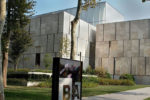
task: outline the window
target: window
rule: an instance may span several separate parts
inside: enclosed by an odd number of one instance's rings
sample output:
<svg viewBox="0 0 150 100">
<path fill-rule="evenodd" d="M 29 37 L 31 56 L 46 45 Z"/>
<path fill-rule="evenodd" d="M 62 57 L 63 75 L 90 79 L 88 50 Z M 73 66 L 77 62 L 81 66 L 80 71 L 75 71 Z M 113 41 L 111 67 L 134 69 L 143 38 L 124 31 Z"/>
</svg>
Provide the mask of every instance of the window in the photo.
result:
<svg viewBox="0 0 150 100">
<path fill-rule="evenodd" d="M 36 53 L 35 65 L 41 66 L 40 65 L 40 53 Z"/>
</svg>

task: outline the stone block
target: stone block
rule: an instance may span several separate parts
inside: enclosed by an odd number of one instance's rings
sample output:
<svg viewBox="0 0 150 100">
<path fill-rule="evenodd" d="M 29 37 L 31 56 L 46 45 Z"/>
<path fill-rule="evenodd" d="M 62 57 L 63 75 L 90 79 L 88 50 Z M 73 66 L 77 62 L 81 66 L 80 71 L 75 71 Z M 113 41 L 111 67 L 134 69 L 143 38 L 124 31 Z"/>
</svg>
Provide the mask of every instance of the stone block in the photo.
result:
<svg viewBox="0 0 150 100">
<path fill-rule="evenodd" d="M 135 75 L 145 75 L 145 57 L 133 57 L 132 60 L 132 74 Z"/>
<path fill-rule="evenodd" d="M 109 42 L 96 42 L 96 57 L 108 57 L 109 55 Z"/>
<path fill-rule="evenodd" d="M 79 38 L 81 39 L 88 40 L 89 36 L 88 27 L 89 29 L 88 25 L 89 24 L 81 20 L 80 21 L 80 27 Z"/>
<path fill-rule="evenodd" d="M 98 24 L 96 27 L 96 42 L 101 41 L 105 40 L 104 39 L 104 27 L 103 26 L 105 25 L 101 24 Z"/>
<path fill-rule="evenodd" d="M 64 21 L 66 12 L 61 12 L 58 14 L 59 18 L 59 23 L 58 28 L 59 26 L 58 33 L 63 33 L 64 31 Z M 67 18 L 66 17 L 66 19 L 67 19 Z M 67 28 L 67 27 L 66 26 L 66 28 Z"/>
<path fill-rule="evenodd" d="M 150 85 L 150 77 L 148 76 L 134 76 L 135 80 L 136 85 L 137 84 L 146 85 Z"/>
<path fill-rule="evenodd" d="M 150 39 L 144 39 L 140 40 L 140 56 L 149 57 L 150 57 Z"/>
<path fill-rule="evenodd" d="M 116 40 L 129 40 L 129 22 L 118 22 L 120 23 L 116 23 Z"/>
<path fill-rule="evenodd" d="M 32 18 L 30 24 L 30 32 L 32 36 L 38 35 L 42 34 L 40 33 L 41 27 L 40 28 L 41 25 L 41 21 L 40 17 L 34 17 L 36 18 Z"/>
<path fill-rule="evenodd" d="M 115 24 L 114 23 L 110 23 L 108 24 L 104 24 L 104 41 L 108 41 L 115 40 L 116 36 L 115 38 Z"/>
<path fill-rule="evenodd" d="M 138 20 L 134 21 L 131 21 L 131 39 L 144 39 L 142 38 L 146 39 L 150 38 L 150 33 L 149 29 L 150 25 L 149 24 L 149 20 Z"/>
<path fill-rule="evenodd" d="M 130 74 L 131 64 L 131 58 L 127 57 L 117 57 L 119 58 L 115 58 L 116 65 L 115 68 L 115 74 L 119 75 L 124 74 Z"/>
<path fill-rule="evenodd" d="M 59 33 L 58 32 L 58 25 L 59 15 L 57 14 L 47 14 L 49 15 L 42 16 L 41 19 L 41 33 L 42 35 L 47 34 Z"/>
<path fill-rule="evenodd" d="M 123 57 L 124 56 L 123 49 L 123 41 L 111 41 L 110 44 L 110 55 L 108 56 L 113 57 Z"/>
<path fill-rule="evenodd" d="M 100 67 L 102 67 L 102 58 L 98 57 L 96 57 L 95 62 L 95 68 Z"/>
<path fill-rule="evenodd" d="M 114 70 L 114 58 L 102 58 L 102 66 L 108 73 L 113 74 Z"/>
<path fill-rule="evenodd" d="M 150 57 L 146 57 L 146 75 L 150 75 Z"/>
<path fill-rule="evenodd" d="M 63 28 L 63 32 L 66 33 L 70 33 L 70 24 L 71 26 L 70 19 L 70 14 L 65 12 L 64 13 L 64 19 L 63 23 L 64 21 Z"/>
<path fill-rule="evenodd" d="M 76 49 L 78 53 L 81 52 L 82 52 L 82 56 L 85 56 L 85 52 L 88 51 L 89 53 L 88 42 L 88 41 L 80 39 L 78 39 L 77 49 L 76 47 Z"/>
<path fill-rule="evenodd" d="M 27 54 L 29 55 L 24 55 L 24 68 L 31 68 L 35 67 L 35 54 Z"/>
<path fill-rule="evenodd" d="M 127 57 L 135 57 L 139 56 L 140 52 L 139 49 L 140 51 L 139 47 L 140 49 L 140 45 L 139 40 L 124 40 L 124 56 Z"/>
<path fill-rule="evenodd" d="M 89 40 L 88 38 L 89 42 L 95 43 L 96 41 L 96 27 L 89 24 L 88 23 L 89 29 L 88 27 L 89 33 Z"/>
<path fill-rule="evenodd" d="M 54 52 L 54 35 L 48 35 L 48 41 L 47 48 L 47 52 Z"/>
<path fill-rule="evenodd" d="M 55 34 L 54 40 L 55 38 L 54 43 L 54 52 L 60 52 L 60 51 L 61 47 L 60 49 L 62 43 L 61 43 L 63 38 L 62 34 Z"/>
</svg>

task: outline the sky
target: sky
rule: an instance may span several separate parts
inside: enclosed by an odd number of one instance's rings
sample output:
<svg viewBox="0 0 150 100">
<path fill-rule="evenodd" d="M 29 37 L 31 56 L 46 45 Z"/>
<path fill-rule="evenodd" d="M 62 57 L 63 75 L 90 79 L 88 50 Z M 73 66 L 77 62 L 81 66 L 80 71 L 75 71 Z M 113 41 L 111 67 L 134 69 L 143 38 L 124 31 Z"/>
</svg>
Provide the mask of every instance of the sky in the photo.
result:
<svg viewBox="0 0 150 100">
<path fill-rule="evenodd" d="M 108 2 L 111 6 L 119 11 L 125 18 L 125 20 L 131 20 L 142 19 L 146 19 L 150 18 L 150 1 L 148 1 L 145 3 L 140 2 L 143 0 L 101 0 L 104 1 Z M 34 0 L 37 2 L 35 8 L 35 15 L 43 14 L 46 13 L 60 10 L 68 8 L 76 7 L 77 5 L 77 0 Z"/>
</svg>

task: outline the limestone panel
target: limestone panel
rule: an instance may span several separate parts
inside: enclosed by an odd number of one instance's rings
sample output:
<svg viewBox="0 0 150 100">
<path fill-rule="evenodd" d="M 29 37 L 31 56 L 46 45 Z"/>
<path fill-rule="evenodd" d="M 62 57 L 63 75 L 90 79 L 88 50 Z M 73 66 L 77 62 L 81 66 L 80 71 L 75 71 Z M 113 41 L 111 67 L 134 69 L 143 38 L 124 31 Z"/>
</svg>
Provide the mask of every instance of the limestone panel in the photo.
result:
<svg viewBox="0 0 150 100">
<path fill-rule="evenodd" d="M 96 57 L 95 62 L 95 68 L 98 67 L 102 67 L 102 61 L 101 63 L 102 59 L 103 58 Z"/>
<path fill-rule="evenodd" d="M 65 12 L 64 13 L 64 18 L 63 31 L 65 33 L 69 33 L 70 31 L 70 14 L 69 14 Z"/>
<path fill-rule="evenodd" d="M 47 14 L 49 15 L 42 16 L 41 19 L 41 32 L 42 36 L 44 34 L 49 34 L 58 33 L 58 22 L 59 18 L 58 14 Z"/>
<path fill-rule="evenodd" d="M 142 38 L 146 39 L 144 38 L 150 38 L 150 33 L 149 29 L 150 25 L 149 24 L 149 20 L 138 20 L 136 21 L 131 21 L 131 39 L 144 39 Z"/>
<path fill-rule="evenodd" d="M 116 23 L 116 40 L 129 40 L 129 22 L 118 22 L 120 23 Z"/>
<path fill-rule="evenodd" d="M 89 53 L 88 42 L 88 41 L 80 39 L 78 39 L 77 51 L 78 53 L 82 52 L 82 56 L 86 56 L 85 55 L 86 50 L 88 50 Z"/>
<path fill-rule="evenodd" d="M 145 58 L 143 57 L 133 57 L 132 60 L 132 74 L 135 75 L 145 75 Z"/>
<path fill-rule="evenodd" d="M 123 49 L 123 41 L 111 41 L 110 46 L 110 57 L 123 57 L 124 56 Z"/>
<path fill-rule="evenodd" d="M 28 55 L 24 55 L 24 67 L 27 68 L 31 68 L 35 66 L 35 54 L 30 54 Z"/>
<path fill-rule="evenodd" d="M 104 41 L 108 41 L 115 40 L 115 24 L 114 23 L 110 23 L 108 24 L 104 24 Z"/>
<path fill-rule="evenodd" d="M 104 37 L 103 38 L 104 33 L 104 29 L 103 24 L 98 24 L 96 27 L 96 41 L 103 41 Z"/>
<path fill-rule="evenodd" d="M 119 75 L 124 74 L 130 74 L 131 64 L 131 58 L 125 57 L 118 57 L 120 58 L 115 58 L 116 65 L 115 68 L 115 74 Z"/>
<path fill-rule="evenodd" d="M 40 42 L 39 39 L 40 41 L 40 36 L 36 36 L 32 37 L 32 39 L 34 48 L 36 46 L 40 46 Z"/>
<path fill-rule="evenodd" d="M 150 75 L 150 57 L 146 57 L 146 75 Z"/>
<path fill-rule="evenodd" d="M 93 25 L 88 24 L 89 28 L 88 26 L 89 34 L 89 40 L 88 38 L 89 42 L 91 42 L 95 43 L 96 41 L 96 27 L 92 26 Z"/>
<path fill-rule="evenodd" d="M 108 73 L 113 74 L 114 66 L 114 58 L 102 58 L 102 66 Z"/>
<path fill-rule="evenodd" d="M 140 41 L 140 56 L 150 57 L 150 39 L 143 39 L 141 40 Z"/>
<path fill-rule="evenodd" d="M 54 35 L 48 35 L 48 41 L 47 48 L 47 52 L 54 52 Z"/>
<path fill-rule="evenodd" d="M 89 65 L 89 58 L 83 57 L 82 56 L 83 66 L 83 70 L 87 69 L 87 68 Z"/>
<path fill-rule="evenodd" d="M 32 18 L 30 24 L 30 32 L 32 36 L 39 35 L 40 35 L 40 27 L 41 29 L 40 24 L 41 24 L 40 21 L 40 17 L 34 17 L 36 18 Z"/>
<path fill-rule="evenodd" d="M 55 34 L 54 47 L 54 52 L 60 52 L 60 50 L 61 48 L 60 49 L 61 45 L 60 47 L 62 39 L 62 34 Z"/>
<path fill-rule="evenodd" d="M 84 22 L 85 21 L 80 20 L 80 31 L 79 38 L 86 40 L 88 40 L 89 36 L 89 35 L 88 32 L 89 34 L 88 29 L 88 23 Z"/>
<path fill-rule="evenodd" d="M 124 43 L 124 56 L 127 57 L 135 57 L 139 56 L 139 51 L 140 53 L 139 49 L 140 51 L 139 47 L 140 49 L 139 44 L 139 40 L 125 40 Z"/>
<path fill-rule="evenodd" d="M 108 57 L 109 55 L 109 42 L 96 42 L 96 57 Z"/>
<path fill-rule="evenodd" d="M 68 18 L 65 18 L 64 16 L 65 12 L 62 12 L 58 14 L 59 16 L 59 20 L 58 24 L 59 22 L 58 28 L 59 26 L 58 33 L 63 33 L 64 31 L 64 20 Z"/>
</svg>

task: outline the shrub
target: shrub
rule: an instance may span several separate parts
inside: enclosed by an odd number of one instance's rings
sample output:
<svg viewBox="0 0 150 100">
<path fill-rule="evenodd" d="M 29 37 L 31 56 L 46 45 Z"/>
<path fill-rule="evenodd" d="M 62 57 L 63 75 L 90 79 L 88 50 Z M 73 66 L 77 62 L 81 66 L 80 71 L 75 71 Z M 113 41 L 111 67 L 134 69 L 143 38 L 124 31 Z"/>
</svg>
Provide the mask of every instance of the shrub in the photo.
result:
<svg viewBox="0 0 150 100">
<path fill-rule="evenodd" d="M 106 70 L 102 67 L 96 67 L 95 71 L 97 76 L 103 78 L 109 78 L 110 80 L 111 76 L 111 75 L 105 71 Z"/>
<path fill-rule="evenodd" d="M 52 59 L 53 60 L 51 55 L 48 53 L 46 54 L 45 55 L 43 61 L 46 69 L 47 68 L 48 68 L 52 66 L 52 61 L 53 63 Z"/>
<path fill-rule="evenodd" d="M 8 78 L 7 81 L 8 85 L 12 85 L 21 86 L 27 86 L 27 80 L 23 79 L 10 78 Z"/>
<path fill-rule="evenodd" d="M 52 80 L 50 78 L 49 80 L 42 82 L 36 87 L 38 87 L 51 88 L 52 86 Z"/>
<path fill-rule="evenodd" d="M 132 80 L 133 82 L 135 80 L 133 75 L 129 74 L 122 74 L 120 77 L 120 79 Z"/>
<path fill-rule="evenodd" d="M 97 77 L 83 77 L 82 80 L 82 87 L 84 88 L 88 88 L 97 87 L 99 84 L 99 80 L 101 80 Z"/>
<path fill-rule="evenodd" d="M 133 81 L 129 80 L 120 80 L 106 79 L 100 79 L 100 80 L 99 84 L 102 85 L 127 85 L 127 86 L 131 85 L 135 85 L 135 83 Z"/>
<path fill-rule="evenodd" d="M 94 69 L 89 65 L 85 71 L 82 72 L 85 74 L 96 75 L 96 73 Z"/>
</svg>

